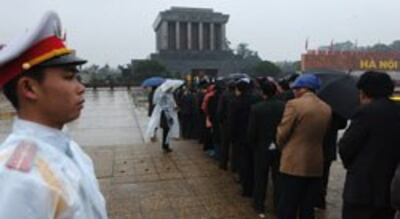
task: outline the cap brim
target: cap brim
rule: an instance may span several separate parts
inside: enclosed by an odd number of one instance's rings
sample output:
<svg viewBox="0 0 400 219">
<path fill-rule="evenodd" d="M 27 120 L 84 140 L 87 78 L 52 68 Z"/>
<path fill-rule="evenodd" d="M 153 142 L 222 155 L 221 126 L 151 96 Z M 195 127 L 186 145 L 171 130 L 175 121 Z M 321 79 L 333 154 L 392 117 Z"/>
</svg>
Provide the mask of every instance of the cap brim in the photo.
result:
<svg viewBox="0 0 400 219">
<path fill-rule="evenodd" d="M 74 54 L 69 54 L 67 55 L 61 56 L 53 58 L 49 60 L 39 64 L 38 66 L 45 67 L 57 66 L 68 65 L 82 65 L 88 62 L 85 60 L 75 56 Z"/>
</svg>

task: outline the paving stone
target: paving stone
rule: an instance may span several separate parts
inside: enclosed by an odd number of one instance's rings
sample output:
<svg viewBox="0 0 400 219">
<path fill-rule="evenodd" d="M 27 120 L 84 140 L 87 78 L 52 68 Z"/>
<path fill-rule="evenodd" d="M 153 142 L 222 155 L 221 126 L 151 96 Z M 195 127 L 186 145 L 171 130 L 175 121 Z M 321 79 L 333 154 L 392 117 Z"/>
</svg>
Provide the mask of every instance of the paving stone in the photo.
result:
<svg viewBox="0 0 400 219">
<path fill-rule="evenodd" d="M 187 207 L 179 209 L 176 210 L 176 214 L 178 219 L 209 219 L 213 218 L 208 214 L 208 212 L 205 208 L 200 206 L 195 206 L 197 207 Z"/>
<path fill-rule="evenodd" d="M 192 208 L 201 206 L 199 207 L 202 207 L 203 206 L 199 198 L 194 196 L 177 196 L 175 197 L 169 197 L 169 200 L 171 204 L 171 207 L 177 209 Z"/>
<path fill-rule="evenodd" d="M 146 213 L 154 211 L 160 211 L 164 210 L 171 209 L 171 206 L 168 198 L 167 197 L 167 196 L 160 194 L 156 195 L 154 195 L 143 197 L 141 197 L 140 204 L 140 205 L 142 212 Z"/>
<path fill-rule="evenodd" d="M 144 216 L 145 219 L 176 219 L 176 213 L 172 210 L 164 210 L 160 211 L 153 211 L 145 213 Z"/>
</svg>

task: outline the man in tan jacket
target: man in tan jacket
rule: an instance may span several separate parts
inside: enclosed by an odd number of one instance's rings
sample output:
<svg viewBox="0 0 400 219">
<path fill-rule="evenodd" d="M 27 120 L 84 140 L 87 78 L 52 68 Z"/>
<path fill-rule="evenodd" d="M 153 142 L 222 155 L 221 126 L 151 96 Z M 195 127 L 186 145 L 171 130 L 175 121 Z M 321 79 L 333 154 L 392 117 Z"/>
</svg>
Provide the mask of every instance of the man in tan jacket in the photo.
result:
<svg viewBox="0 0 400 219">
<path fill-rule="evenodd" d="M 284 114 L 277 131 L 277 142 L 278 146 L 281 150 L 280 177 L 280 196 L 278 204 L 278 219 L 297 219 L 297 213 L 300 219 L 314 219 L 314 201 L 323 171 L 323 139 L 331 118 L 331 111 L 330 107 L 315 95 L 315 91 L 319 89 L 320 85 L 320 80 L 314 75 L 308 74 L 300 76 L 293 84 L 292 87 L 296 98 L 290 101 L 286 104 Z"/>
</svg>

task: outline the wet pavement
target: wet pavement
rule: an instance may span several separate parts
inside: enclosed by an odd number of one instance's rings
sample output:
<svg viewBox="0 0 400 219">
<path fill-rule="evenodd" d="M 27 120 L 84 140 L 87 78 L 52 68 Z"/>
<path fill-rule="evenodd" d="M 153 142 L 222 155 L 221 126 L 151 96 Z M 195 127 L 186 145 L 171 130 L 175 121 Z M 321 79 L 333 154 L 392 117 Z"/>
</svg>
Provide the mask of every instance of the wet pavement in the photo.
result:
<svg viewBox="0 0 400 219">
<path fill-rule="evenodd" d="M 147 121 L 146 110 L 137 103 L 138 107 L 133 104 L 131 92 L 124 89 L 111 90 L 86 91 L 86 103 L 80 119 L 68 125 L 68 128 L 78 143 L 80 143 L 93 159 L 101 188 L 106 199 L 110 218 L 119 219 L 159 219 L 180 218 L 184 219 L 219 218 L 258 218 L 252 208 L 250 199 L 241 197 L 240 185 L 235 182 L 232 173 L 218 168 L 216 161 L 208 157 L 202 150 L 202 146 L 193 141 L 180 140 L 172 142 L 173 153 L 165 154 L 161 151 L 159 143 L 144 144 L 142 134 Z M 340 219 L 341 197 L 344 178 L 344 171 L 340 162 L 335 162 L 332 167 L 327 202 L 327 211 L 317 211 L 318 219 Z M 0 141 L 9 131 L 13 112 L 0 98 Z M 270 196 L 267 201 L 267 209 L 271 210 Z M 276 218 L 271 214 L 267 214 L 267 218 Z"/>
<path fill-rule="evenodd" d="M 85 104 L 79 119 L 67 125 L 69 131 L 75 140 L 81 145 L 88 147 L 109 146 L 113 147 L 117 145 L 130 145 L 143 143 L 142 133 L 134 113 L 134 106 L 132 103 L 132 97 L 126 89 L 117 89 L 115 90 L 106 89 L 88 90 L 85 94 Z"/>
<path fill-rule="evenodd" d="M 210 218 L 258 218 L 251 206 L 251 200 L 240 196 L 240 186 L 234 181 L 233 174 L 218 168 L 216 162 L 202 152 L 202 147 L 193 141 L 177 141 L 172 144 L 173 152 L 169 154 L 162 153 L 159 144 L 138 145 L 110 148 L 88 151 L 97 163 L 97 169 L 103 176 L 99 178 L 102 189 L 108 203 L 108 210 L 111 218 L 145 218 L 152 219 L 185 218 L 189 219 Z M 319 218 L 340 219 L 340 200 L 343 182 L 343 172 L 339 164 L 334 164 L 329 190 L 327 211 L 318 211 Z M 272 214 L 268 214 L 267 218 L 275 218 Z M 267 204 L 272 201 L 268 199 Z M 266 207 L 271 210 L 270 205 Z"/>
</svg>

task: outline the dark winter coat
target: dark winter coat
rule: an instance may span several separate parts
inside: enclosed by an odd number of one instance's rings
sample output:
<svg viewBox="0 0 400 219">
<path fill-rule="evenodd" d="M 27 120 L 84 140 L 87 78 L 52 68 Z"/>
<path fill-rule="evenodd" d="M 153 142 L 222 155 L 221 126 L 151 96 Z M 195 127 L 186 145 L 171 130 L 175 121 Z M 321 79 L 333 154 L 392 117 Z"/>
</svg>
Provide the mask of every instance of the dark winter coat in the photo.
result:
<svg viewBox="0 0 400 219">
<path fill-rule="evenodd" d="M 323 147 L 324 162 L 331 162 L 337 159 L 337 144 L 338 130 L 343 129 L 345 128 L 347 124 L 347 120 L 339 115 L 333 112 L 331 121 L 327 131 L 324 138 Z"/>
<path fill-rule="evenodd" d="M 399 111 L 395 103 L 386 98 L 380 98 L 367 105 L 363 106 L 355 113 L 350 126 L 346 131 L 339 144 L 339 153 L 347 172 L 343 194 L 343 198 L 345 203 L 360 205 L 367 205 L 377 207 L 390 207 L 390 184 L 400 157 L 400 118 Z"/>
<path fill-rule="evenodd" d="M 249 144 L 253 147 L 263 149 L 261 148 L 267 149 L 271 143 L 275 141 L 276 129 L 280 122 L 282 117 L 285 106 L 284 102 L 274 97 L 273 98 L 263 101 L 252 106 L 250 116 L 248 131 L 248 136 Z"/>
</svg>

